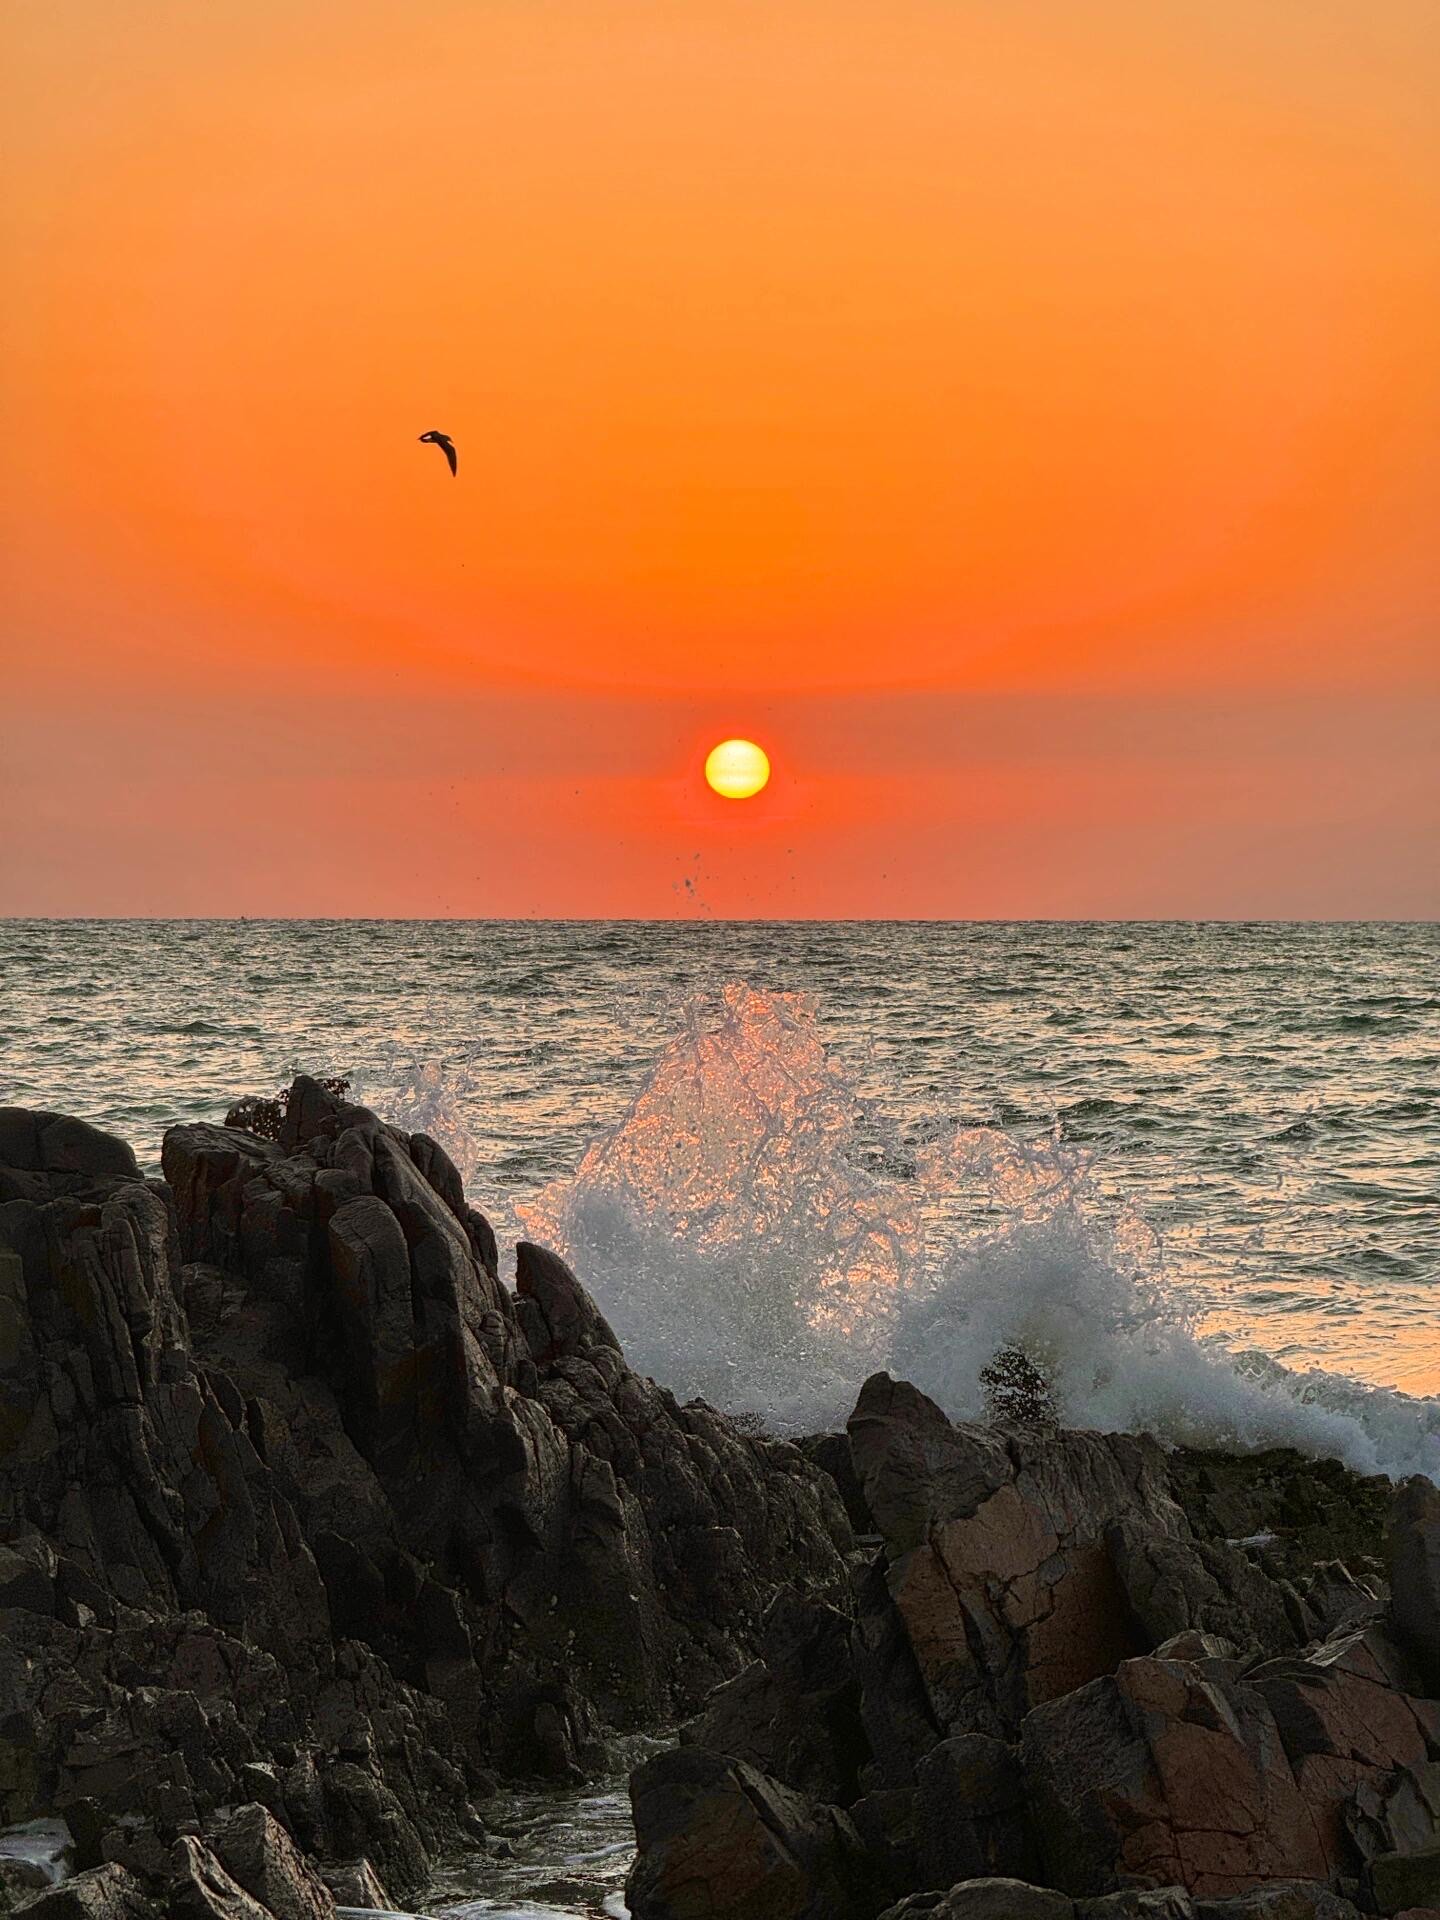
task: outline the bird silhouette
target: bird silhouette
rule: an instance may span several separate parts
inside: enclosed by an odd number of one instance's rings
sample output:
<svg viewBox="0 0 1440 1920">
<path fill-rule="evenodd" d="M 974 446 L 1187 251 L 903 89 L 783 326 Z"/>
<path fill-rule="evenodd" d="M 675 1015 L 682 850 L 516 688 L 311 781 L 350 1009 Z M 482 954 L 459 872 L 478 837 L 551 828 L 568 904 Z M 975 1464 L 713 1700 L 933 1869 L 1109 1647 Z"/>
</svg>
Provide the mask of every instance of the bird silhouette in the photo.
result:
<svg viewBox="0 0 1440 1920">
<path fill-rule="evenodd" d="M 419 436 L 420 442 L 436 445 L 441 448 L 449 465 L 452 476 L 456 476 L 458 471 L 457 453 L 451 438 L 446 434 L 437 430 L 430 430 Z"/>
</svg>

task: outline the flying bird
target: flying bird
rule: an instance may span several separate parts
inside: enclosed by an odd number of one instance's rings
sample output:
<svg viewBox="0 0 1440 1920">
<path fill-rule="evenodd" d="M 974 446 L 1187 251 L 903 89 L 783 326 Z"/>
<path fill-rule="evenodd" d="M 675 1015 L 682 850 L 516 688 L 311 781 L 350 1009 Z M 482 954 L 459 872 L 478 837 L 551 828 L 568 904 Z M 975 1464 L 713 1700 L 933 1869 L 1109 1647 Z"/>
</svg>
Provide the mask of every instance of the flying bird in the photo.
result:
<svg viewBox="0 0 1440 1920">
<path fill-rule="evenodd" d="M 419 436 L 420 442 L 436 445 L 441 448 L 449 465 L 452 476 L 456 476 L 458 471 L 457 453 L 451 438 L 446 434 L 437 430 L 430 430 Z"/>
</svg>

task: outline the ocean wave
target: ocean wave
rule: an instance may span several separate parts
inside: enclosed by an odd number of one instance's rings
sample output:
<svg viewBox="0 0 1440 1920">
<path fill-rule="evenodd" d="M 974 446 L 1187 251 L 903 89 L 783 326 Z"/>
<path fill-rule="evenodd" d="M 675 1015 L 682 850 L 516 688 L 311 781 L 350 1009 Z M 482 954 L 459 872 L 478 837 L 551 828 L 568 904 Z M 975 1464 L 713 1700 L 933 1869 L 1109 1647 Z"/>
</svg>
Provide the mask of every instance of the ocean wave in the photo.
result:
<svg viewBox="0 0 1440 1920">
<path fill-rule="evenodd" d="M 911 1151 L 877 1155 L 863 1134 L 875 1117 L 824 1048 L 811 998 L 732 985 L 697 998 L 620 1121 L 591 1144 L 573 1175 L 554 1181 L 518 1210 L 528 1231 L 564 1251 L 595 1293 L 635 1364 L 674 1389 L 800 1432 L 842 1422 L 866 1373 L 883 1366 L 912 1378 L 958 1419 L 984 1412 L 983 1368 L 1000 1347 L 1019 1342 L 1042 1366 L 1066 1423 L 1108 1431 L 1150 1431 L 1169 1443 L 1248 1449 L 1282 1445 L 1339 1458 L 1360 1471 L 1440 1476 L 1440 1404 L 1316 1371 L 1298 1372 L 1199 1332 L 1197 1307 L 1167 1273 L 1162 1240 L 1141 1218 L 1099 1197 L 1089 1156 L 1055 1128 L 1031 1140 L 997 1126 L 943 1126 Z"/>
</svg>

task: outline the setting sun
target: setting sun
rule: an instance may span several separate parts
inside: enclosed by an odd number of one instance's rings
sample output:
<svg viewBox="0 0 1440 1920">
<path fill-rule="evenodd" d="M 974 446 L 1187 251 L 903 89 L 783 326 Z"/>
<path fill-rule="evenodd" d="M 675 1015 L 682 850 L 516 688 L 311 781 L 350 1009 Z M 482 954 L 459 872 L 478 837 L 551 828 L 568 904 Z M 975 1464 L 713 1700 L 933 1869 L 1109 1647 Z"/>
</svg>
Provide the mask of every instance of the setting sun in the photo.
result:
<svg viewBox="0 0 1440 1920">
<path fill-rule="evenodd" d="M 738 800 L 751 798 L 766 786 L 770 777 L 770 762 L 764 750 L 753 742 L 744 739 L 732 738 L 719 743 L 710 751 L 705 764 L 705 777 L 711 788 L 722 797 Z"/>
</svg>

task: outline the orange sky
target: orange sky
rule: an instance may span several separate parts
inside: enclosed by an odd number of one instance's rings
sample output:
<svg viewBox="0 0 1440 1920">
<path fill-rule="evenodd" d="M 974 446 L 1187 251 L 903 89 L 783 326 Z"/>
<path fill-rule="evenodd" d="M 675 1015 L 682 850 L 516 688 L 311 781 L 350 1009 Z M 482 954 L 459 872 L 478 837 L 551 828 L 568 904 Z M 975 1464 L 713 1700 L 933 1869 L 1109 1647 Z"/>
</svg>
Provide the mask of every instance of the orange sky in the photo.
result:
<svg viewBox="0 0 1440 1920">
<path fill-rule="evenodd" d="M 0 704 L 0 913 L 1432 914 L 1440 910 L 1440 8 L 1426 0 L 466 0 L 6 0 L 4 42 L 4 666 Z M 736 731 L 767 745 L 775 779 L 755 802 L 720 802 L 699 781 L 706 748 Z M 459 482 L 415 436 L 436 425 L 460 446 Z"/>
</svg>

